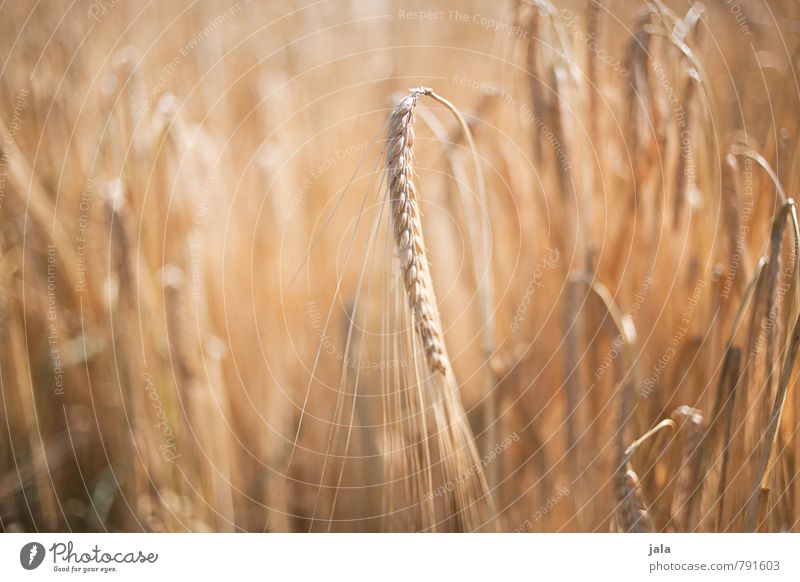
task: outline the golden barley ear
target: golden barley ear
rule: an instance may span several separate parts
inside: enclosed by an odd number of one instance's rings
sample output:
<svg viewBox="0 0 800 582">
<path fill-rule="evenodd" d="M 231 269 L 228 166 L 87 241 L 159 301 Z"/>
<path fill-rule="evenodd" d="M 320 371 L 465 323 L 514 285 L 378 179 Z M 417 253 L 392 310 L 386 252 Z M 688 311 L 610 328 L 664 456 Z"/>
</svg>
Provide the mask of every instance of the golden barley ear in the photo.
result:
<svg viewBox="0 0 800 582">
<path fill-rule="evenodd" d="M 390 120 L 387 153 L 387 165 L 391 206 L 391 214 L 395 239 L 400 258 L 405 288 L 414 318 L 415 327 L 423 347 L 428 364 L 432 373 L 444 373 L 449 363 L 445 352 L 438 312 L 433 293 L 421 224 L 418 195 L 413 181 L 412 150 L 414 139 L 414 109 L 420 94 L 430 94 L 430 90 L 420 88 L 403 98 L 394 109 Z"/>
</svg>

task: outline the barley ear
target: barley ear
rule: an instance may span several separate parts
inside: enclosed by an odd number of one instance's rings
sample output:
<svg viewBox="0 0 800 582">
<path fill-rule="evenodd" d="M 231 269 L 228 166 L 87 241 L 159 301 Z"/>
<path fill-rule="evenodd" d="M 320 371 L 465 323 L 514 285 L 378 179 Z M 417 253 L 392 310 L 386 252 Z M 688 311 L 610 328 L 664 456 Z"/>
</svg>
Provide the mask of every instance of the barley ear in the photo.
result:
<svg viewBox="0 0 800 582">
<path fill-rule="evenodd" d="M 413 179 L 412 148 L 414 141 L 413 119 L 415 106 L 420 95 L 431 95 L 431 89 L 419 88 L 414 90 L 397 104 L 390 118 L 387 152 L 387 162 L 393 231 L 398 251 L 405 289 L 413 316 L 415 329 L 421 341 L 429 368 L 432 373 L 444 373 L 450 365 L 444 347 L 437 309 L 431 282 L 420 218 L 419 200 Z"/>
</svg>

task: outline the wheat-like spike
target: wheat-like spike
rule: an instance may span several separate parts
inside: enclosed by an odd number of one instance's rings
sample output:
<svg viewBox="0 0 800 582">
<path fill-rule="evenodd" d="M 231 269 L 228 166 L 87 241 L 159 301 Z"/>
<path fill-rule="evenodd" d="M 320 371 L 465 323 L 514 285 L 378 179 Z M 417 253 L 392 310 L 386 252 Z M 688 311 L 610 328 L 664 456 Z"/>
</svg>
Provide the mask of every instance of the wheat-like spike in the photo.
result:
<svg viewBox="0 0 800 582">
<path fill-rule="evenodd" d="M 423 346 L 428 365 L 432 373 L 444 373 L 449 364 L 444 348 L 437 309 L 433 294 L 420 218 L 419 201 L 413 178 L 412 149 L 414 138 L 413 120 L 415 106 L 420 95 L 430 95 L 432 90 L 421 87 L 413 90 L 397 104 L 390 117 L 387 151 L 387 165 L 393 229 L 401 264 L 405 289 L 414 318 L 414 324 Z"/>
</svg>

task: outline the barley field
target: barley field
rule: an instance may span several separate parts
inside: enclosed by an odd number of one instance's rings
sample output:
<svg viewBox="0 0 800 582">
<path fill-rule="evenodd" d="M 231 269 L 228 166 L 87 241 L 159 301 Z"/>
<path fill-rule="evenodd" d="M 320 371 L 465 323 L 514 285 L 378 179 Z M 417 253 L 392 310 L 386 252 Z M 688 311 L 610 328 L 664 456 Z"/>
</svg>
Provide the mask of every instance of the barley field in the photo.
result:
<svg viewBox="0 0 800 582">
<path fill-rule="evenodd" d="M 633 1 L 182 0 L 173 2 L 119 0 L 0 2 L 0 532 L 61 532 L 799 532 L 800 526 L 798 349 L 800 345 L 800 225 L 794 196 L 800 186 L 800 4 L 786 0 Z"/>
</svg>

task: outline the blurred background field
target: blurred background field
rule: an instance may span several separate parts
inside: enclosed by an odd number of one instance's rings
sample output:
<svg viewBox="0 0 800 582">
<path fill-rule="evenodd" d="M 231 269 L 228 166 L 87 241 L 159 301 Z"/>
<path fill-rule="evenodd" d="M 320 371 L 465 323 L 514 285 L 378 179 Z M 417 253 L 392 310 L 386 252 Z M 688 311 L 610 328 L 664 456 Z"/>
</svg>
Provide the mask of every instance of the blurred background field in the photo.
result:
<svg viewBox="0 0 800 582">
<path fill-rule="evenodd" d="M 351 353 L 384 355 L 377 334 L 361 333 L 358 346 L 346 346 L 367 232 L 356 221 L 374 191 L 386 121 L 396 101 L 413 87 L 429 86 L 458 106 L 473 133 L 490 203 L 480 209 L 491 228 L 492 335 L 487 353 L 473 261 L 477 249 L 466 200 L 477 199 L 477 175 L 462 132 L 437 102 L 420 102 L 414 151 L 430 261 L 453 369 L 491 491 L 492 529 L 503 531 L 626 531 L 646 526 L 659 531 L 799 531 L 800 511 L 795 324 L 799 315 L 795 194 L 800 184 L 798 82 L 800 7 L 795 1 L 601 2 L 320 0 L 315 2 L 62 0 L 0 4 L 0 384 L 0 531 L 373 531 L 459 528 L 414 521 L 416 491 L 393 503 L 392 496 L 413 480 L 408 466 L 390 487 L 377 372 L 364 371 L 361 396 L 337 393 L 343 363 Z M 350 443 L 343 444 L 336 416 L 341 399 L 354 410 Z M 624 448 L 665 418 L 675 422 L 625 457 Z M 630 507 L 647 518 L 625 527 Z M 454 485 L 443 477 L 428 494 Z"/>
</svg>

